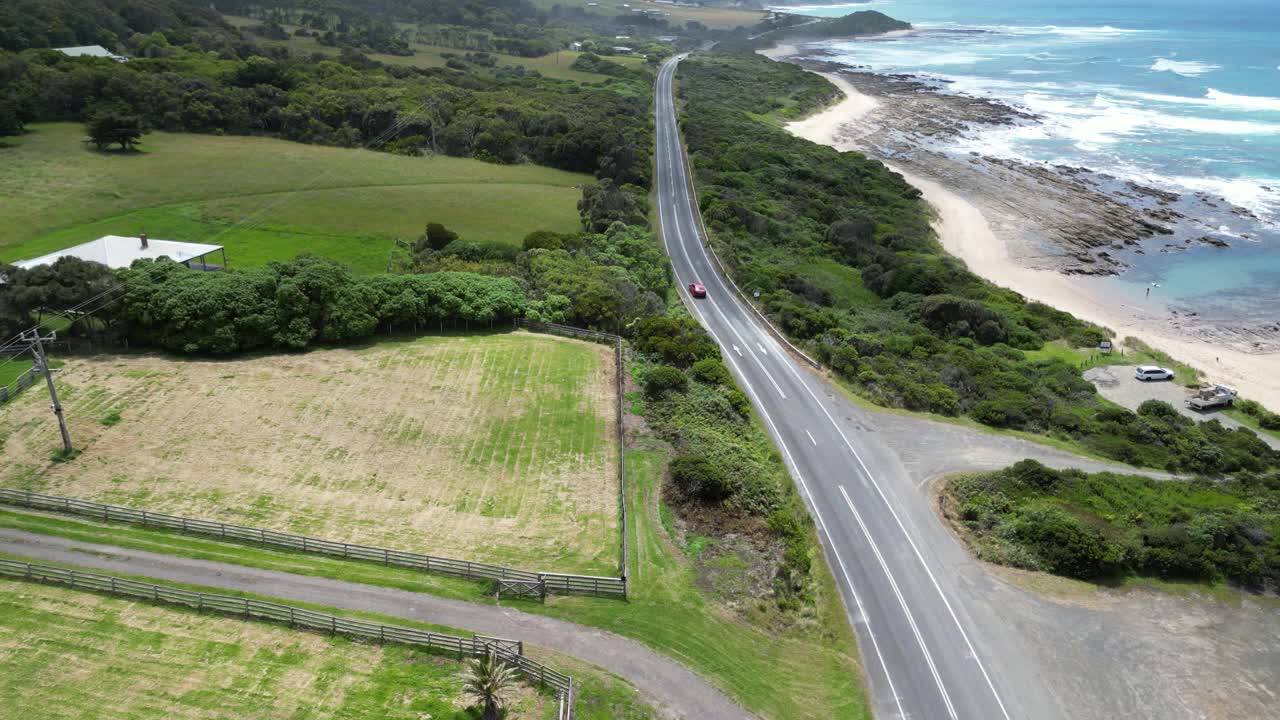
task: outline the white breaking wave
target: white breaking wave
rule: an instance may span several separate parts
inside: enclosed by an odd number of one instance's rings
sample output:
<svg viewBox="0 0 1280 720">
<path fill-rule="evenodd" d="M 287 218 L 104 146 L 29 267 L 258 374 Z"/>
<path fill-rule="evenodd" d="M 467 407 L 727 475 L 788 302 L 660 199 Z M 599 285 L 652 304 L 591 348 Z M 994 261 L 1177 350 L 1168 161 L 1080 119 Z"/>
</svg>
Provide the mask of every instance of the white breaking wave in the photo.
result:
<svg viewBox="0 0 1280 720">
<path fill-rule="evenodd" d="M 1045 27 L 1050 33 L 1074 37 L 1088 37 L 1111 36 L 1127 35 L 1147 32 L 1143 30 L 1117 28 L 1107 25 L 1099 27 L 1064 27 L 1051 25 Z"/>
<path fill-rule="evenodd" d="M 1185 176 L 1168 176 L 1133 168 L 1123 168 L 1122 176 L 1144 184 L 1186 191 L 1203 192 L 1211 198 L 1221 198 L 1233 205 L 1245 208 L 1265 219 L 1273 220 L 1280 211 L 1280 182 L 1280 178 L 1224 178 Z M 1218 232 L 1239 236 L 1223 226 Z"/>
<path fill-rule="evenodd" d="M 1156 102 L 1253 111 L 1280 111 L 1280 98 L 1236 95 L 1209 88 L 1204 97 L 1193 97 L 1128 91 L 1115 87 L 1114 92 L 1124 93 L 1126 97 Z"/>
<path fill-rule="evenodd" d="M 999 55 L 986 55 L 960 50 L 945 52 L 938 52 L 914 48 L 896 43 L 875 43 L 880 47 L 870 48 L 865 44 L 856 46 L 852 43 L 838 43 L 831 48 L 849 53 L 836 59 L 849 64 L 869 64 L 875 68 L 917 68 L 974 65 L 991 59 Z"/>
<path fill-rule="evenodd" d="M 1110 37 L 1117 37 L 1149 32 L 1145 30 L 1112 27 L 1108 25 L 1092 27 L 1088 26 L 1060 26 L 1052 25 L 1030 26 L 997 24 L 993 25 L 974 25 L 951 22 L 927 23 L 916 23 L 917 27 L 924 29 L 963 30 L 972 30 L 1013 35 L 1057 35 L 1066 37 L 1099 39 Z"/>
<path fill-rule="evenodd" d="M 1166 58 L 1157 58 L 1149 69 L 1153 71 L 1171 72 L 1186 77 L 1196 77 L 1217 70 L 1221 66 L 1194 61 L 1177 61 Z"/>
<path fill-rule="evenodd" d="M 1021 103 L 1030 110 L 1045 117 L 1045 123 L 1053 136 L 1075 140 L 1080 148 L 1089 150 L 1149 131 L 1178 131 L 1202 134 L 1272 136 L 1280 135 L 1280 123 L 1270 123 L 1169 114 L 1134 105 L 1130 100 L 1111 98 L 1098 93 L 1088 105 L 1038 93 L 1026 93 Z"/>
<path fill-rule="evenodd" d="M 1221 106 L 1241 109 L 1254 110 L 1280 111 L 1280 98 L 1238 95 L 1223 92 L 1210 88 L 1206 94 L 1206 98 Z"/>
</svg>

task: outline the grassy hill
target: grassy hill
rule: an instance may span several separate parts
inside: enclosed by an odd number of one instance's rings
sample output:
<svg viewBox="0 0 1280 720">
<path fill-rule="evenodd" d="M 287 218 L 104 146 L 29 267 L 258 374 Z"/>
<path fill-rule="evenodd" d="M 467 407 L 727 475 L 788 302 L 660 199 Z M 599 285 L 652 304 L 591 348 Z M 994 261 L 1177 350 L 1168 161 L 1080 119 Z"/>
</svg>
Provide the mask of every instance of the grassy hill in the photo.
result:
<svg viewBox="0 0 1280 720">
<path fill-rule="evenodd" d="M 785 34 L 796 36 L 831 37 L 848 37 L 877 34 L 912 29 L 912 24 L 895 19 L 877 11 L 869 10 L 856 12 L 837 18 L 824 19 L 814 24 L 794 29 Z"/>
<path fill-rule="evenodd" d="M 0 178 L 0 262 L 34 256 L 109 234 L 131 234 L 144 231 L 157 238 L 225 244 L 230 263 L 241 267 L 290 258 L 303 251 L 337 258 L 363 273 L 384 270 L 395 237 L 414 239 L 428 221 L 441 222 L 468 240 L 517 244 L 526 233 L 539 229 L 569 232 L 578 229 L 578 185 L 592 181 L 589 176 L 529 165 L 506 166 L 450 157 L 411 158 L 384 153 L 301 144 L 269 138 L 155 133 L 145 136 L 140 153 L 125 155 L 95 152 L 84 145 L 81 124 L 41 124 L 0 151 L 5 171 Z"/>
</svg>

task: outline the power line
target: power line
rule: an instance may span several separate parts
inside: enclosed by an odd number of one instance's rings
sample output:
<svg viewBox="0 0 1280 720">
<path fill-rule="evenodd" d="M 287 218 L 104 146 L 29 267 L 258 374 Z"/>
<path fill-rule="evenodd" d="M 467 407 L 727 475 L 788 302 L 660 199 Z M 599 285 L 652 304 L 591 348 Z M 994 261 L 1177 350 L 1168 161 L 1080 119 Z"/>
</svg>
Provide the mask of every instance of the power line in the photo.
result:
<svg viewBox="0 0 1280 720">
<path fill-rule="evenodd" d="M 64 453 L 72 453 L 72 445 L 62 406 L 58 397 L 47 355 L 44 350 L 43 341 L 56 339 L 53 333 L 46 338 L 40 336 L 40 323 L 33 327 L 20 332 L 0 345 L 0 352 L 22 346 L 22 350 L 0 363 L 0 368 L 16 360 L 23 352 L 30 351 L 33 356 L 33 369 L 45 376 L 51 399 L 51 407 L 58 420 Z M 126 286 L 113 280 L 108 287 L 71 307 L 42 316 L 41 325 L 46 318 L 61 318 L 74 322 L 88 318 L 109 307 L 127 295 Z M 276 201 L 256 211 L 247 214 L 234 224 L 224 228 L 207 240 L 212 240 L 236 229 L 251 229 L 261 225 L 254 219 L 283 204 L 296 200 L 299 193 L 309 190 L 340 169 L 335 166 L 316 176 L 303 187 L 285 193 Z M 367 149 L 381 145 L 417 119 L 415 115 L 426 107 L 433 99 L 429 97 L 412 111 L 402 116 L 391 126 L 362 146 Z M 84 309 L 96 303 L 95 307 Z"/>
</svg>

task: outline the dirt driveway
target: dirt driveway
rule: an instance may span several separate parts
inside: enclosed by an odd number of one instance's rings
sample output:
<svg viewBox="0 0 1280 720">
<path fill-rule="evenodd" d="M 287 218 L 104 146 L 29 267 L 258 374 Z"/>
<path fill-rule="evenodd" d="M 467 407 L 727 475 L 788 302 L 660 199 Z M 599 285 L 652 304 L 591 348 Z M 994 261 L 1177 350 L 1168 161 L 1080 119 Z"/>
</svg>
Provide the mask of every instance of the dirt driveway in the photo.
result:
<svg viewBox="0 0 1280 720">
<path fill-rule="evenodd" d="M 1185 405 L 1185 401 L 1192 394 L 1189 389 L 1169 381 L 1139 381 L 1134 376 L 1135 365 L 1098 366 L 1084 372 L 1084 379 L 1092 382 L 1103 397 L 1131 410 L 1136 410 L 1143 401 L 1150 399 L 1166 401 L 1184 415 L 1198 421 L 1217 420 L 1225 427 L 1234 429 L 1246 426 L 1220 412 L 1215 411 L 1199 412 Z M 1273 447 L 1280 450 L 1280 440 L 1259 432 L 1259 437 Z"/>
</svg>

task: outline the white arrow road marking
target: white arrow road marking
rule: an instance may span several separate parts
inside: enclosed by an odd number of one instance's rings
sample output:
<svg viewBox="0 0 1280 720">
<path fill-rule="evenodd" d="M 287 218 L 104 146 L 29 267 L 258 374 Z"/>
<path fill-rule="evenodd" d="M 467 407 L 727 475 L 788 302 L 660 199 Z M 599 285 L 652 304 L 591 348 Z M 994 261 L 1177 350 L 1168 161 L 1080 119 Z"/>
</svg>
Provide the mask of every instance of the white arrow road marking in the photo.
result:
<svg viewBox="0 0 1280 720">
<path fill-rule="evenodd" d="M 766 355 L 768 354 L 764 347 L 758 342 L 757 341 L 757 346 L 759 350 L 762 354 Z"/>
<path fill-rule="evenodd" d="M 744 356 L 742 352 L 736 344 L 735 344 L 731 346 L 735 352 L 736 353 L 741 357 Z"/>
</svg>

